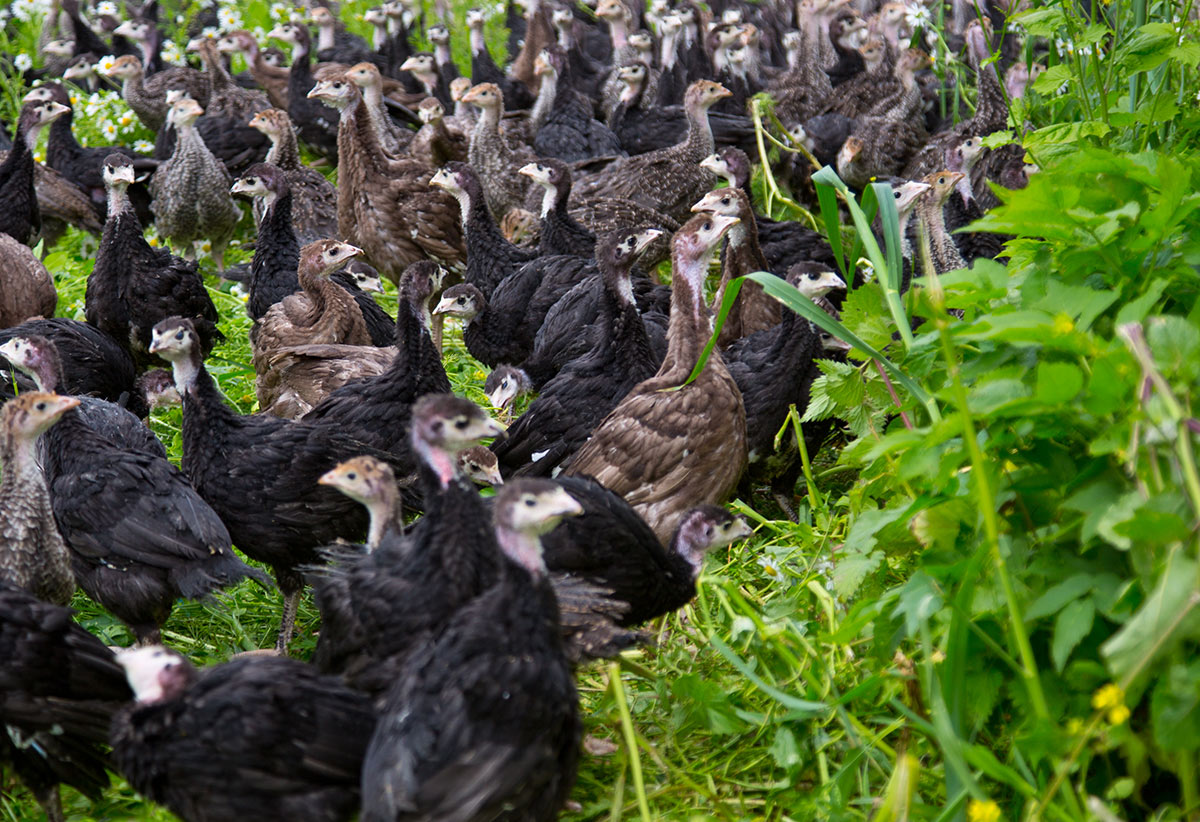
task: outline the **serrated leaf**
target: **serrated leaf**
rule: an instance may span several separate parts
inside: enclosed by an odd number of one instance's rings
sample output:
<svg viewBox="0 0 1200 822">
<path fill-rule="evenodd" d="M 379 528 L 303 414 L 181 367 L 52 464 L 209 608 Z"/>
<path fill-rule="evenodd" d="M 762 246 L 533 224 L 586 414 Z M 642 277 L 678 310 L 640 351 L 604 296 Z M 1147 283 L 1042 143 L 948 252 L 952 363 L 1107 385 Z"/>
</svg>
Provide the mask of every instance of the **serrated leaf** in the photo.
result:
<svg viewBox="0 0 1200 822">
<path fill-rule="evenodd" d="M 845 556 L 839 559 L 832 573 L 832 580 L 835 594 L 844 599 L 848 598 L 854 594 L 862 583 L 866 576 L 876 570 L 882 562 L 884 554 L 880 551 L 873 551 L 869 554 L 853 554 Z"/>
<path fill-rule="evenodd" d="M 1051 647 L 1051 656 L 1056 669 L 1061 673 L 1070 654 L 1079 643 L 1092 629 L 1095 611 L 1094 602 L 1089 598 L 1076 600 L 1066 605 L 1058 614 L 1056 619 Z"/>
<path fill-rule="evenodd" d="M 829 376 L 822 376 L 813 381 L 810 391 L 810 398 L 800 422 L 812 422 L 826 419 L 834 415 L 838 409 L 837 403 L 830 397 L 828 392 Z"/>
<path fill-rule="evenodd" d="M 865 553 L 871 550 L 877 543 L 878 534 L 887 526 L 894 522 L 905 512 L 905 508 L 884 509 L 864 511 L 855 518 L 848 532 L 842 549 L 844 553 Z"/>
</svg>

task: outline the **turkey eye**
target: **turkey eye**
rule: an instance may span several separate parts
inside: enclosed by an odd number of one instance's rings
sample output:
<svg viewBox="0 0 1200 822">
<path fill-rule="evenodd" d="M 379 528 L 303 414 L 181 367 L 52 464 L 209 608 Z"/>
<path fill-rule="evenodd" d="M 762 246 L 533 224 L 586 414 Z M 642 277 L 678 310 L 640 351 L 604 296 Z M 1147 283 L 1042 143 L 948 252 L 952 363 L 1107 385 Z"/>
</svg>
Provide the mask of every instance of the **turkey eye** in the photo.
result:
<svg viewBox="0 0 1200 822">
<path fill-rule="evenodd" d="M 39 402 L 35 407 L 37 411 L 45 411 L 47 406 L 45 402 Z"/>
<path fill-rule="evenodd" d="M 468 422 L 465 418 L 461 418 L 455 421 L 455 427 L 460 430 L 465 430 L 468 426 Z"/>
<path fill-rule="evenodd" d="M 460 296 L 457 300 L 458 305 L 459 304 L 465 304 L 465 298 Z"/>
<path fill-rule="evenodd" d="M 184 337 L 184 332 L 181 330 L 176 333 L 175 338 L 176 339 L 181 341 Z"/>
<path fill-rule="evenodd" d="M 711 222 L 706 222 L 703 227 L 703 231 L 704 229 L 706 231 L 711 230 L 712 226 Z"/>
<path fill-rule="evenodd" d="M 809 279 L 814 281 L 819 279 L 819 275 L 816 273 L 810 273 L 808 276 Z"/>
<path fill-rule="evenodd" d="M 894 193 L 894 198 L 896 199 L 900 199 L 901 197 L 901 192 L 897 191 L 895 192 Z"/>
<path fill-rule="evenodd" d="M 524 499 L 524 504 L 528 507 L 533 507 L 536 505 L 536 501 L 533 497 L 528 497 Z"/>
<path fill-rule="evenodd" d="M 729 205 L 730 203 L 730 198 L 728 197 L 724 197 L 721 201 L 723 205 Z"/>
<path fill-rule="evenodd" d="M 349 480 L 353 481 L 357 479 L 357 473 L 353 472 L 351 472 L 346 475 Z"/>
<path fill-rule="evenodd" d="M 508 380 L 506 380 L 508 379 L 502 380 L 501 385 L 502 388 L 507 388 L 508 386 Z"/>
<path fill-rule="evenodd" d="M 939 177 L 937 181 L 939 185 L 941 185 L 945 183 L 945 178 L 943 177 Z"/>
</svg>

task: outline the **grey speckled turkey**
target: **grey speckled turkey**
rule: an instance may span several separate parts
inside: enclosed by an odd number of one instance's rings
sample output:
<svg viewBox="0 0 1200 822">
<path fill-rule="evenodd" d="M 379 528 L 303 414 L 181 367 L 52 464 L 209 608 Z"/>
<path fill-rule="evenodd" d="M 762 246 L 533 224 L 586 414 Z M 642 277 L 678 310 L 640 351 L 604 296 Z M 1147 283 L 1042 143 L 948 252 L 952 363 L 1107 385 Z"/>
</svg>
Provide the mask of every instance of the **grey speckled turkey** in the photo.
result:
<svg viewBox="0 0 1200 822">
<path fill-rule="evenodd" d="M 160 166 L 151 181 L 152 207 L 159 234 L 183 249 L 185 258 L 194 256 L 194 243 L 204 240 L 211 240 L 212 256 L 219 270 L 224 270 L 224 252 L 241 213 L 228 194 L 233 181 L 225 166 L 207 148 L 195 128 L 195 120 L 204 113 L 198 102 L 189 98 L 183 98 L 173 103 L 169 117 L 177 131 L 177 140 L 171 158 Z"/>
</svg>

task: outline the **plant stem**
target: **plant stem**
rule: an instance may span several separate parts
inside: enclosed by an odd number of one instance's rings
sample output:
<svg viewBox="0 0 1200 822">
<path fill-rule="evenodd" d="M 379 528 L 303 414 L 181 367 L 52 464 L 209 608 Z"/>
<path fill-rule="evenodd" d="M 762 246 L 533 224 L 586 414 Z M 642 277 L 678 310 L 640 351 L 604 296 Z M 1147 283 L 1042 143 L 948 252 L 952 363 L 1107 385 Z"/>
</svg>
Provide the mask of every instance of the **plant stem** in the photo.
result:
<svg viewBox="0 0 1200 822">
<path fill-rule="evenodd" d="M 1036 661 L 1025 625 L 1021 608 L 1005 558 L 1001 552 L 999 540 L 1000 530 L 995 499 L 985 457 L 979 445 L 975 428 L 945 315 L 941 308 L 941 301 L 937 300 L 935 304 L 939 310 L 936 324 L 951 382 L 952 392 L 962 421 L 963 437 L 971 460 L 977 501 L 983 517 L 985 533 L 995 570 L 1000 581 L 1009 613 L 1011 627 L 1022 665 L 1022 677 L 1036 715 L 1047 722 L 1052 720 L 1041 684 Z M 936 279 L 936 275 L 931 271 L 928 275 Z"/>
<path fill-rule="evenodd" d="M 622 732 L 627 748 L 631 773 L 640 814 L 643 822 L 648 822 L 652 819 L 646 795 L 637 742 L 621 676 L 620 664 L 612 661 L 607 667 L 622 725 Z"/>
</svg>

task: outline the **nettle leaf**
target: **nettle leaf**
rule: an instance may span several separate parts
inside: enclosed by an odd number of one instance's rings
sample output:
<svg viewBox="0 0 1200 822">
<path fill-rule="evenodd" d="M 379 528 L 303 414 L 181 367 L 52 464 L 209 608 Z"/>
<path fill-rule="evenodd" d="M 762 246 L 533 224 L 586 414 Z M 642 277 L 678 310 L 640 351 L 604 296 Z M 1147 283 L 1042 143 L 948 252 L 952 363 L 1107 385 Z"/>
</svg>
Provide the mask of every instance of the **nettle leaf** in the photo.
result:
<svg viewBox="0 0 1200 822">
<path fill-rule="evenodd" d="M 807 422 L 823 420 L 835 415 L 838 410 L 838 404 L 828 393 L 829 376 L 824 375 L 814 380 L 810 389 L 810 398 L 800 422 Z"/>
<path fill-rule="evenodd" d="M 887 526 L 899 519 L 907 509 L 902 507 L 896 508 L 864 511 L 857 516 L 849 529 L 842 549 L 844 553 L 865 553 L 871 550 L 877 544 L 880 532 Z"/>
<path fill-rule="evenodd" d="M 893 342 L 892 337 L 893 325 L 885 296 L 878 282 L 869 282 L 851 291 L 842 306 L 842 323 L 864 341 L 878 349 L 882 350 Z"/>
<path fill-rule="evenodd" d="M 900 589 L 898 604 L 891 614 L 896 617 L 903 617 L 908 636 L 915 635 L 919 629 L 921 624 L 943 608 L 943 598 L 936 588 L 933 579 L 922 571 L 917 571 Z"/>
<path fill-rule="evenodd" d="M 1116 526 L 1133 518 L 1137 510 L 1145 503 L 1139 492 L 1133 491 L 1125 494 L 1113 502 L 1110 507 L 1106 509 L 1097 522 L 1097 532 L 1105 541 L 1122 550 L 1129 550 L 1132 546 L 1132 539 L 1116 530 Z"/>
<path fill-rule="evenodd" d="M 876 550 L 868 554 L 853 554 L 841 557 L 837 562 L 831 576 L 835 594 L 844 599 L 848 598 L 856 592 L 866 577 L 877 569 L 883 561 L 884 555 L 881 551 Z"/>
<path fill-rule="evenodd" d="M 1160 677 L 1155 686 L 1151 699 L 1151 718 L 1155 739 L 1161 748 L 1172 751 L 1194 750 L 1197 741 L 1200 737 L 1200 661 L 1194 661 L 1189 664 L 1175 664 L 1168 669 L 1166 676 Z"/>
<path fill-rule="evenodd" d="M 1094 623 L 1095 607 L 1091 598 L 1073 600 L 1058 613 L 1055 623 L 1051 648 L 1051 657 L 1056 669 L 1061 673 L 1072 651 L 1090 632 Z"/>
</svg>

